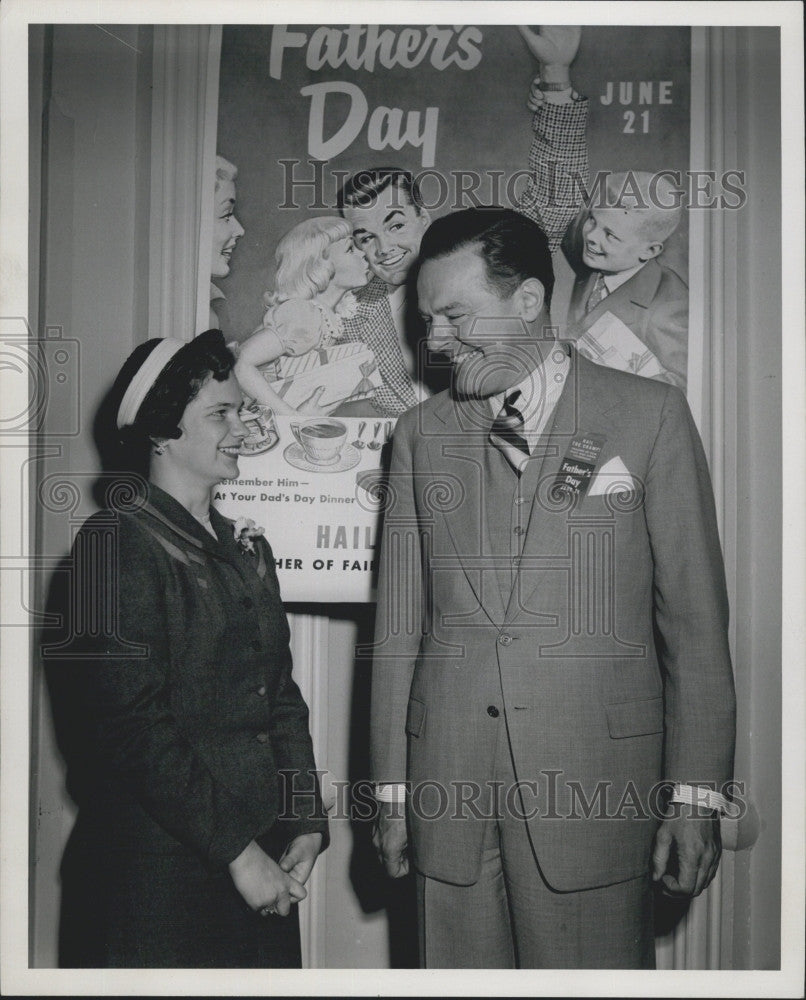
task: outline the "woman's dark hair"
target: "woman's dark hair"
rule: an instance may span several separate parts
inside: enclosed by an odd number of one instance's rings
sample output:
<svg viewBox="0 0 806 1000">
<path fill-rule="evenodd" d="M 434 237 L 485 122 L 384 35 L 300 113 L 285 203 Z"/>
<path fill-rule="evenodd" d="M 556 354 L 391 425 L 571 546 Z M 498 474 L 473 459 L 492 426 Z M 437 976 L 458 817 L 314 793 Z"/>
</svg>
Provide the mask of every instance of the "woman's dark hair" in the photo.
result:
<svg viewBox="0 0 806 1000">
<path fill-rule="evenodd" d="M 149 355 L 160 342 L 159 338 L 149 340 L 135 349 L 124 364 L 96 419 L 96 437 L 105 470 L 118 472 L 131 471 L 147 477 L 153 439 L 179 438 L 181 433 L 178 424 L 188 404 L 195 398 L 202 386 L 210 377 L 220 382 L 226 381 L 234 367 L 235 358 L 227 346 L 221 330 L 211 329 L 192 339 L 172 357 L 146 395 L 138 411 L 133 425 L 117 429 L 117 413 L 128 386 Z"/>
</svg>

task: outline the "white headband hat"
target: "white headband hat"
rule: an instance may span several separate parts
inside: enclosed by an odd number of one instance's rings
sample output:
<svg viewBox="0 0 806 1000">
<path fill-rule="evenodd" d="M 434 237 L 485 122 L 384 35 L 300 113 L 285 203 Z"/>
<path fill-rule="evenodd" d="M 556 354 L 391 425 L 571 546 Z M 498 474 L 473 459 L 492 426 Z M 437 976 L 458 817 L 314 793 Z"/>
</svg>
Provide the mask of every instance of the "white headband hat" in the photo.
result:
<svg viewBox="0 0 806 1000">
<path fill-rule="evenodd" d="M 120 429 L 134 423 L 138 412 L 148 392 L 152 387 L 161 373 L 177 352 L 186 346 L 186 342 L 172 337 L 166 337 L 150 352 L 129 383 L 118 410 L 117 419 L 117 428 Z"/>
</svg>

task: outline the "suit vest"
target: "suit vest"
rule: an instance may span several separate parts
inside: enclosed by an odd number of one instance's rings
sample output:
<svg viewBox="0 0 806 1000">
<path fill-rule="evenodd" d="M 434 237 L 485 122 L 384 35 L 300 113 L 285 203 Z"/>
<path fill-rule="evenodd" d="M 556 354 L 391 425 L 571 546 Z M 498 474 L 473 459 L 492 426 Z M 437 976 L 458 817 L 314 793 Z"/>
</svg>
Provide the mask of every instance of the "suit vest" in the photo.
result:
<svg viewBox="0 0 806 1000">
<path fill-rule="evenodd" d="M 491 444 L 485 447 L 483 455 L 482 512 L 491 548 L 490 556 L 494 559 L 504 607 L 508 607 L 516 581 L 519 562 L 531 516 L 539 516 L 539 504 L 534 504 L 547 440 L 545 434 L 539 440 L 519 476 L 498 448 Z"/>
</svg>

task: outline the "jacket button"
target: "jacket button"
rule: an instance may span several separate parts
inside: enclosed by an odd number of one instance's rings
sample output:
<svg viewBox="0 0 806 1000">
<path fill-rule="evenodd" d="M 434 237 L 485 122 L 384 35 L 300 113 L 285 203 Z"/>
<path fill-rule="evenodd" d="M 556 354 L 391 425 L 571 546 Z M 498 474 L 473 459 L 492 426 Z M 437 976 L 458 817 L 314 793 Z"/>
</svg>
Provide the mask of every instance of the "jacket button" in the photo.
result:
<svg viewBox="0 0 806 1000">
<path fill-rule="evenodd" d="M 511 636 L 505 633 L 498 636 L 498 642 L 502 645 L 507 646 L 513 641 Z"/>
<path fill-rule="evenodd" d="M 258 640 L 253 640 L 251 644 L 253 651 L 259 652 L 262 648 L 262 643 Z"/>
<path fill-rule="evenodd" d="M 517 535 L 521 535 L 525 533 L 525 527 L 524 529 L 521 525 L 517 526 L 513 529 L 515 534 Z"/>
<path fill-rule="evenodd" d="M 253 603 L 252 599 L 248 597 L 244 597 L 242 600 L 242 606 L 247 609 L 251 609 L 253 607 Z"/>
<path fill-rule="evenodd" d="M 262 744 L 266 744 L 269 739 L 269 734 L 265 732 L 261 732 L 256 735 L 257 741 Z"/>
<path fill-rule="evenodd" d="M 266 685 L 260 685 L 256 690 L 257 695 L 261 697 L 265 696 L 267 692 Z"/>
<path fill-rule="evenodd" d="M 487 709 L 487 713 L 490 717 L 494 718 L 498 717 L 500 713 L 496 706 L 490 705 Z"/>
</svg>

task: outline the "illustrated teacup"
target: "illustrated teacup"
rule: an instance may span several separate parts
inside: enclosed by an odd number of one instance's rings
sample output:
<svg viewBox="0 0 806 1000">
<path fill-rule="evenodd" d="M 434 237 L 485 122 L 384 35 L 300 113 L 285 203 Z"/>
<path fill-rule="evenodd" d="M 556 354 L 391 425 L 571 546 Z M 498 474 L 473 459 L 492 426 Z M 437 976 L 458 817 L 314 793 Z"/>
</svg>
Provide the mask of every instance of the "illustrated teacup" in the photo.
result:
<svg viewBox="0 0 806 1000">
<path fill-rule="evenodd" d="M 311 418 L 303 423 L 290 423 L 291 430 L 304 452 L 307 459 L 313 463 L 321 465 L 329 465 L 338 462 L 347 437 L 347 426 L 340 421 L 327 417 Z"/>
</svg>

